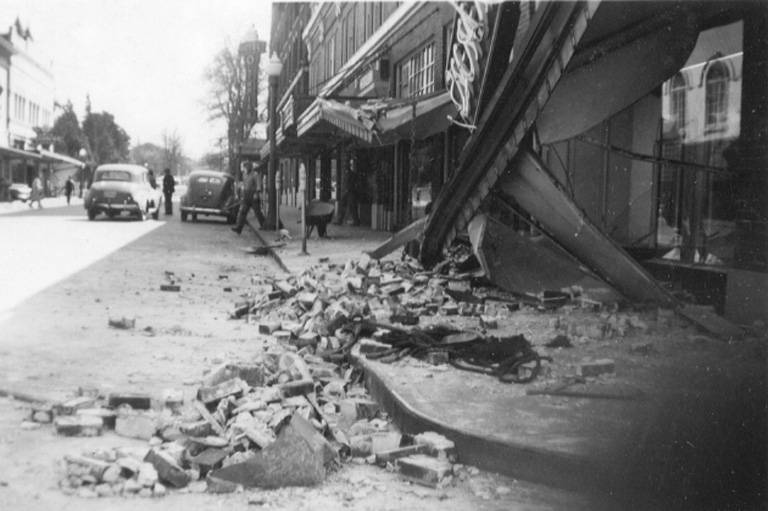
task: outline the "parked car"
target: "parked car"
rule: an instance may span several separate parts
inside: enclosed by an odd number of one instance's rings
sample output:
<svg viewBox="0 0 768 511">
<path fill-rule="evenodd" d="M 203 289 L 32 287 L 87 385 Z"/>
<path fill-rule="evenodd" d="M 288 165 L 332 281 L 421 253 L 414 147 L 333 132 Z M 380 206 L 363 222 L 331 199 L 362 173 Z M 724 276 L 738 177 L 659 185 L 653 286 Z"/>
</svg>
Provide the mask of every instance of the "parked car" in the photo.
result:
<svg viewBox="0 0 768 511">
<path fill-rule="evenodd" d="M 84 204 L 89 220 L 93 220 L 100 213 L 104 213 L 110 218 L 117 216 L 135 216 L 144 221 L 150 213 L 153 219 L 158 219 L 162 201 L 162 193 L 160 189 L 155 189 L 151 186 L 147 168 L 139 165 L 127 164 L 105 164 L 96 168 L 93 177 L 93 183 L 85 195 Z"/>
<path fill-rule="evenodd" d="M 181 198 L 180 204 L 181 220 L 186 221 L 191 214 L 192 221 L 196 220 L 198 215 L 215 216 L 224 216 L 228 223 L 234 223 L 237 217 L 238 205 L 238 199 L 235 192 L 235 184 L 233 176 L 224 172 L 204 170 L 190 172 L 186 193 Z"/>
<path fill-rule="evenodd" d="M 9 196 L 11 201 L 18 200 L 25 202 L 30 199 L 31 192 L 31 188 L 27 184 L 23 183 L 12 183 L 9 187 Z"/>
</svg>

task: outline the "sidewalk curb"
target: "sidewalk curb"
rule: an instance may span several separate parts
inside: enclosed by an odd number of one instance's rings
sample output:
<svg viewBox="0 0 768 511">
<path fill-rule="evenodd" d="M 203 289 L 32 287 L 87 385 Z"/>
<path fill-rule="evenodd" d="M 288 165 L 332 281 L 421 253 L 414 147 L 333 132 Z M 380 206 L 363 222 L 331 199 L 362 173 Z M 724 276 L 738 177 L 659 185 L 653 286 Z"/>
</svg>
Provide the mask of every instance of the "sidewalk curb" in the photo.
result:
<svg viewBox="0 0 768 511">
<path fill-rule="evenodd" d="M 272 247 L 267 249 L 270 256 L 278 265 L 284 272 L 290 275 L 292 273 Z M 263 246 L 268 247 L 269 245 L 259 232 L 254 226 L 250 220 L 246 220 L 246 222 L 252 230 L 259 241 Z"/>
<path fill-rule="evenodd" d="M 386 384 L 373 366 L 362 356 L 350 355 L 354 364 L 363 370 L 366 386 L 374 399 L 384 408 L 403 433 L 416 434 L 428 431 L 434 431 L 454 441 L 459 462 L 519 479 L 552 486 L 568 490 L 605 492 L 607 488 L 616 488 L 620 485 L 609 468 L 589 459 L 533 447 L 524 444 L 508 442 L 462 430 L 419 411 Z"/>
</svg>

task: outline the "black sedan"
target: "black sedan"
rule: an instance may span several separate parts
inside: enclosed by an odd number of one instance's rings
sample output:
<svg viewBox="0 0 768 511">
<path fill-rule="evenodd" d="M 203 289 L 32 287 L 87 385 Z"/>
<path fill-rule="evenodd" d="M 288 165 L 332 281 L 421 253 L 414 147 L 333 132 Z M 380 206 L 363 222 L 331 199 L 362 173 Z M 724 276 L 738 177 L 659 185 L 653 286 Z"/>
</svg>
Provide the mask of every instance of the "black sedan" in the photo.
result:
<svg viewBox="0 0 768 511">
<path fill-rule="evenodd" d="M 238 201 L 236 196 L 234 179 L 230 174 L 222 172 L 209 170 L 200 170 L 192 172 L 189 176 L 187 192 L 181 197 L 180 209 L 182 221 L 186 221 L 189 215 L 194 222 L 198 215 L 225 217 L 228 223 L 234 223 L 237 217 Z"/>
</svg>

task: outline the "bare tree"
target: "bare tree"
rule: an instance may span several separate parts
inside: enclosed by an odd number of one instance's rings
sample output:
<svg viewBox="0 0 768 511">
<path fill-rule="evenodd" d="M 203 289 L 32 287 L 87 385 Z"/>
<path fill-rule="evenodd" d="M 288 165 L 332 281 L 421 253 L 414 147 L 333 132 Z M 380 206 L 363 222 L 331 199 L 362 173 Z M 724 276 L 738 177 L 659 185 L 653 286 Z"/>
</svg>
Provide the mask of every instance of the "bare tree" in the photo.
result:
<svg viewBox="0 0 768 511">
<path fill-rule="evenodd" d="M 180 167 L 183 157 L 182 140 L 176 129 L 172 131 L 164 131 L 162 135 L 163 149 L 163 154 L 165 165 L 165 167 L 170 169 L 171 173 L 175 175 L 179 173 Z"/>
<path fill-rule="evenodd" d="M 227 132 L 229 172 L 237 176 L 237 151 L 240 144 L 246 140 L 255 120 L 248 110 L 247 106 L 246 85 L 246 70 L 242 59 L 229 48 L 224 48 L 215 57 L 212 63 L 206 71 L 205 75 L 210 85 L 209 97 L 206 106 L 209 113 L 209 120 L 224 119 L 227 124 Z"/>
</svg>

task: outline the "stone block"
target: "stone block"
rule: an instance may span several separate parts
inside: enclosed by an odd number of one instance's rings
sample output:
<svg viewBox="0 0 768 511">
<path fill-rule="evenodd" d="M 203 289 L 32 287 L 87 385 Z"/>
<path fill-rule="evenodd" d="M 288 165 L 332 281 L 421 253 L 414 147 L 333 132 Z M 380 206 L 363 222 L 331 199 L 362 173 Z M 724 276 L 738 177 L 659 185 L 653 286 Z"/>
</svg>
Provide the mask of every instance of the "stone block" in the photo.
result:
<svg viewBox="0 0 768 511">
<path fill-rule="evenodd" d="M 54 424 L 57 434 L 64 436 L 100 436 L 103 426 L 102 418 L 90 416 L 61 416 L 54 419 Z"/>
<path fill-rule="evenodd" d="M 133 412 L 119 412 L 116 419 L 115 426 L 115 433 L 121 436 L 146 440 L 150 439 L 156 434 L 159 424 L 158 417 L 153 413 L 149 411 L 135 411 Z"/>
<path fill-rule="evenodd" d="M 275 331 L 279 330 L 281 326 L 281 322 L 277 320 L 261 320 L 258 325 L 258 331 L 260 334 L 269 335 L 273 334 Z"/>
<path fill-rule="evenodd" d="M 239 378 L 233 378 L 214 386 L 198 388 L 197 399 L 207 405 L 210 405 L 216 403 L 229 396 L 240 397 L 242 396 L 247 385 Z"/>
<path fill-rule="evenodd" d="M 249 487 L 274 488 L 288 486 L 310 486 L 318 484 L 324 480 L 326 475 L 326 466 L 335 459 L 336 454 L 332 446 L 316 431 L 312 425 L 298 414 L 294 414 L 287 425 L 281 429 L 276 441 L 246 461 L 227 466 L 212 473 L 212 477 Z"/>
<path fill-rule="evenodd" d="M 54 407 L 50 404 L 46 404 L 44 405 L 34 405 L 31 410 L 30 415 L 30 419 L 34 422 L 47 424 L 52 422 L 54 417 Z"/>
<path fill-rule="evenodd" d="M 163 483 L 168 484 L 174 487 L 179 488 L 186 486 L 189 482 L 189 477 L 183 469 L 179 466 L 174 458 L 167 453 L 157 449 L 152 449 L 145 458 L 145 462 L 150 463 L 156 471 L 157 475 L 157 479 Z"/>
<path fill-rule="evenodd" d="M 442 459 L 451 459 L 455 458 L 455 446 L 454 442 L 442 435 L 432 431 L 419 434 L 414 437 L 414 443 L 418 445 L 423 445 L 426 449 L 427 454 Z"/>
<path fill-rule="evenodd" d="M 85 408 L 78 410 L 76 415 L 81 416 L 97 417 L 101 419 L 104 428 L 109 429 L 114 429 L 116 424 L 116 419 L 117 413 L 113 410 L 102 408 Z"/>
<path fill-rule="evenodd" d="M 54 406 L 54 411 L 56 415 L 74 415 L 78 409 L 89 408 L 93 408 L 96 404 L 96 397 L 80 396 L 60 403 Z"/>
<path fill-rule="evenodd" d="M 284 398 L 295 396 L 305 395 L 314 392 L 315 384 L 312 379 L 302 379 L 287 382 L 280 385 L 281 392 Z"/>
<path fill-rule="evenodd" d="M 402 476 L 415 483 L 434 488 L 438 487 L 442 481 L 446 479 L 450 476 L 452 469 L 452 464 L 446 460 L 436 458 L 421 454 L 417 454 L 401 458 L 397 460 L 397 465 Z"/>
<path fill-rule="evenodd" d="M 608 358 L 591 361 L 586 361 L 581 363 L 579 367 L 579 374 L 584 377 L 594 377 L 609 373 L 613 373 L 615 368 L 615 363 L 613 359 L 606 359 Z"/>
<path fill-rule="evenodd" d="M 381 466 L 385 466 L 389 463 L 394 464 L 397 459 L 398 459 L 417 454 L 425 454 L 427 450 L 426 446 L 415 444 L 410 446 L 399 447 L 389 450 L 375 453 L 375 463 Z"/>
<path fill-rule="evenodd" d="M 135 410 L 149 410 L 151 407 L 151 399 L 149 395 L 136 393 L 111 393 L 108 398 L 108 406 L 112 408 L 117 408 L 124 405 L 128 405 Z"/>
</svg>

